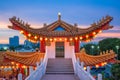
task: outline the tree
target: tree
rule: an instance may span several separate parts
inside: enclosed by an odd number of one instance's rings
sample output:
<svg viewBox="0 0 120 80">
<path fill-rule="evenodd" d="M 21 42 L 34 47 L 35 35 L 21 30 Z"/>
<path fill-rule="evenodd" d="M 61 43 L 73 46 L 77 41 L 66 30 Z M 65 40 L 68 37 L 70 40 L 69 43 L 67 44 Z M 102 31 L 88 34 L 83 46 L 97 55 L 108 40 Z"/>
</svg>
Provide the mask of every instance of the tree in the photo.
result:
<svg viewBox="0 0 120 80">
<path fill-rule="evenodd" d="M 114 64 L 111 69 L 111 72 L 113 76 L 114 80 L 120 80 L 120 64 Z"/>
<path fill-rule="evenodd" d="M 99 49 L 97 44 L 87 43 L 89 44 L 84 45 L 83 48 L 85 48 L 87 54 L 96 55 L 100 54 L 99 53 Z"/>
<path fill-rule="evenodd" d="M 118 38 L 107 38 L 105 39 L 104 39 L 100 41 L 99 42 L 100 49 L 101 51 L 112 50 L 116 53 L 118 54 L 118 59 L 120 59 L 120 39 Z M 117 51 L 116 46 L 119 46 L 119 49 Z"/>
</svg>

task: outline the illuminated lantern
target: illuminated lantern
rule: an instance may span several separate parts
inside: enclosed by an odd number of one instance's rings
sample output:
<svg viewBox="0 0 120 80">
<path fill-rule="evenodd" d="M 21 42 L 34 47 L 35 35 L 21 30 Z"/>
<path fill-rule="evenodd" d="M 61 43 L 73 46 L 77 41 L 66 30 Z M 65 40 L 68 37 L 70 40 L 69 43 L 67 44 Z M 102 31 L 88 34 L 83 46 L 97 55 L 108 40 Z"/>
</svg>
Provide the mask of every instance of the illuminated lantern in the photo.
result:
<svg viewBox="0 0 120 80">
<path fill-rule="evenodd" d="M 93 32 L 93 35 L 97 34 L 95 33 L 97 32 Z"/>
<path fill-rule="evenodd" d="M 108 62 L 104 62 L 104 65 L 108 64 L 106 63 Z"/>
<path fill-rule="evenodd" d="M 101 31 L 103 30 L 99 30 L 99 33 L 103 32 Z"/>
<path fill-rule="evenodd" d="M 52 38 L 49 40 L 52 41 Z"/>
<path fill-rule="evenodd" d="M 31 37 L 31 34 L 29 32 L 28 36 Z"/>
<path fill-rule="evenodd" d="M 21 30 L 20 33 L 23 34 L 24 32 L 25 31 Z"/>
<path fill-rule="evenodd" d="M 71 41 L 74 39 L 70 38 L 70 42 Z"/>
<path fill-rule="evenodd" d="M 54 38 L 54 42 L 55 41 L 58 39 Z"/>
<path fill-rule="evenodd" d="M 59 40 L 62 41 L 61 37 Z"/>
<path fill-rule="evenodd" d="M 90 35 L 86 35 L 86 38 L 90 37 L 88 36 Z"/>
<path fill-rule="evenodd" d="M 67 41 L 67 38 L 65 38 L 65 41 Z"/>
<path fill-rule="evenodd" d="M 80 37 L 80 40 L 84 39 L 82 38 L 84 37 Z"/>
<path fill-rule="evenodd" d="M 12 66 L 14 63 L 15 62 L 11 62 Z"/>
<path fill-rule="evenodd" d="M 41 36 L 40 38 L 41 42 L 43 39 Z"/>
<path fill-rule="evenodd" d="M 1 68 L 4 68 L 2 65 Z"/>
<path fill-rule="evenodd" d="M 75 40 L 78 40 L 77 36 L 76 38 L 75 36 Z"/>
<path fill-rule="evenodd" d="M 101 63 L 101 66 L 104 66 L 104 63 Z"/>
<path fill-rule="evenodd" d="M 99 65 L 95 65 L 96 68 L 99 68 Z"/>
<path fill-rule="evenodd" d="M 37 39 L 37 36 L 34 36 L 34 39 Z"/>
<path fill-rule="evenodd" d="M 88 68 L 84 67 L 84 71 L 85 70 Z"/>
<path fill-rule="evenodd" d="M 49 39 L 45 38 L 45 42 L 46 41 Z"/>
</svg>

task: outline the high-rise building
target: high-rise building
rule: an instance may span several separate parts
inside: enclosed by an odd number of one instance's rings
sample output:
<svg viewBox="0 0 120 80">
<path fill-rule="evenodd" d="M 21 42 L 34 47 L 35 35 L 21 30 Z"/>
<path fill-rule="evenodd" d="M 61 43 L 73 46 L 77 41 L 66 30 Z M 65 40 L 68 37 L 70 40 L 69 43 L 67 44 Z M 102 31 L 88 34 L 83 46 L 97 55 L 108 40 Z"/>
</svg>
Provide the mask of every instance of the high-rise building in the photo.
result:
<svg viewBox="0 0 120 80">
<path fill-rule="evenodd" d="M 19 37 L 17 36 L 13 36 L 15 37 L 10 37 L 9 40 L 9 45 L 14 47 L 19 46 Z"/>
</svg>

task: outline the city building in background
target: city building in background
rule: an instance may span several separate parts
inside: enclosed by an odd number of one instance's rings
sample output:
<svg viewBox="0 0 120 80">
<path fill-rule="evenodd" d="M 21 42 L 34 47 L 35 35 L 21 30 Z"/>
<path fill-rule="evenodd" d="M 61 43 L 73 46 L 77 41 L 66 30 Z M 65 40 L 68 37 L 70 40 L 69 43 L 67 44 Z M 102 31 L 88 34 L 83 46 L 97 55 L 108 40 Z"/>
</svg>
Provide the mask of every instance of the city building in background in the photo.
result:
<svg viewBox="0 0 120 80">
<path fill-rule="evenodd" d="M 10 46 L 14 47 L 19 46 L 19 37 L 17 36 L 13 36 L 15 37 L 10 37 L 9 40 L 9 46 Z"/>
</svg>

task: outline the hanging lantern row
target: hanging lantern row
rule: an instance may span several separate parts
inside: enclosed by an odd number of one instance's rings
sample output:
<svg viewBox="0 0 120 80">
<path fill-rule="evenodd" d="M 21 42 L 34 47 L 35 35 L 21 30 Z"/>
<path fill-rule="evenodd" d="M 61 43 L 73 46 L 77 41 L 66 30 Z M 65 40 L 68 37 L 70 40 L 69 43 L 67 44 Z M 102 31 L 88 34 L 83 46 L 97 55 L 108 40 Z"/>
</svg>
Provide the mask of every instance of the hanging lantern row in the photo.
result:
<svg viewBox="0 0 120 80">
<path fill-rule="evenodd" d="M 106 63 L 108 62 L 103 62 L 99 64 L 96 64 L 95 67 L 97 68 L 102 67 L 108 64 Z"/>
<path fill-rule="evenodd" d="M 99 64 L 96 64 L 95 67 L 97 68 L 102 67 L 108 64 L 106 63 L 108 62 L 103 62 Z M 85 65 L 84 70 L 87 70 L 87 67 Z M 93 66 L 90 66 L 91 69 Z"/>
<path fill-rule="evenodd" d="M 37 35 L 31 33 L 27 33 L 26 31 L 21 30 L 20 33 L 25 35 L 23 36 L 30 41 L 35 43 L 40 40 L 41 42 L 42 40 L 49 41 L 57 41 L 55 40 L 64 41 L 62 40 L 69 41 L 78 40 L 88 42 L 92 40 L 92 39 L 96 37 L 97 34 L 102 32 L 102 30 L 97 30 L 93 32 L 92 32 L 89 34 L 87 34 L 79 36 L 72 38 L 74 37 L 68 38 L 63 38 L 65 39 L 61 38 L 57 39 L 59 38 L 46 38 L 48 37 L 44 38 L 46 37 L 41 37 Z"/>
</svg>

